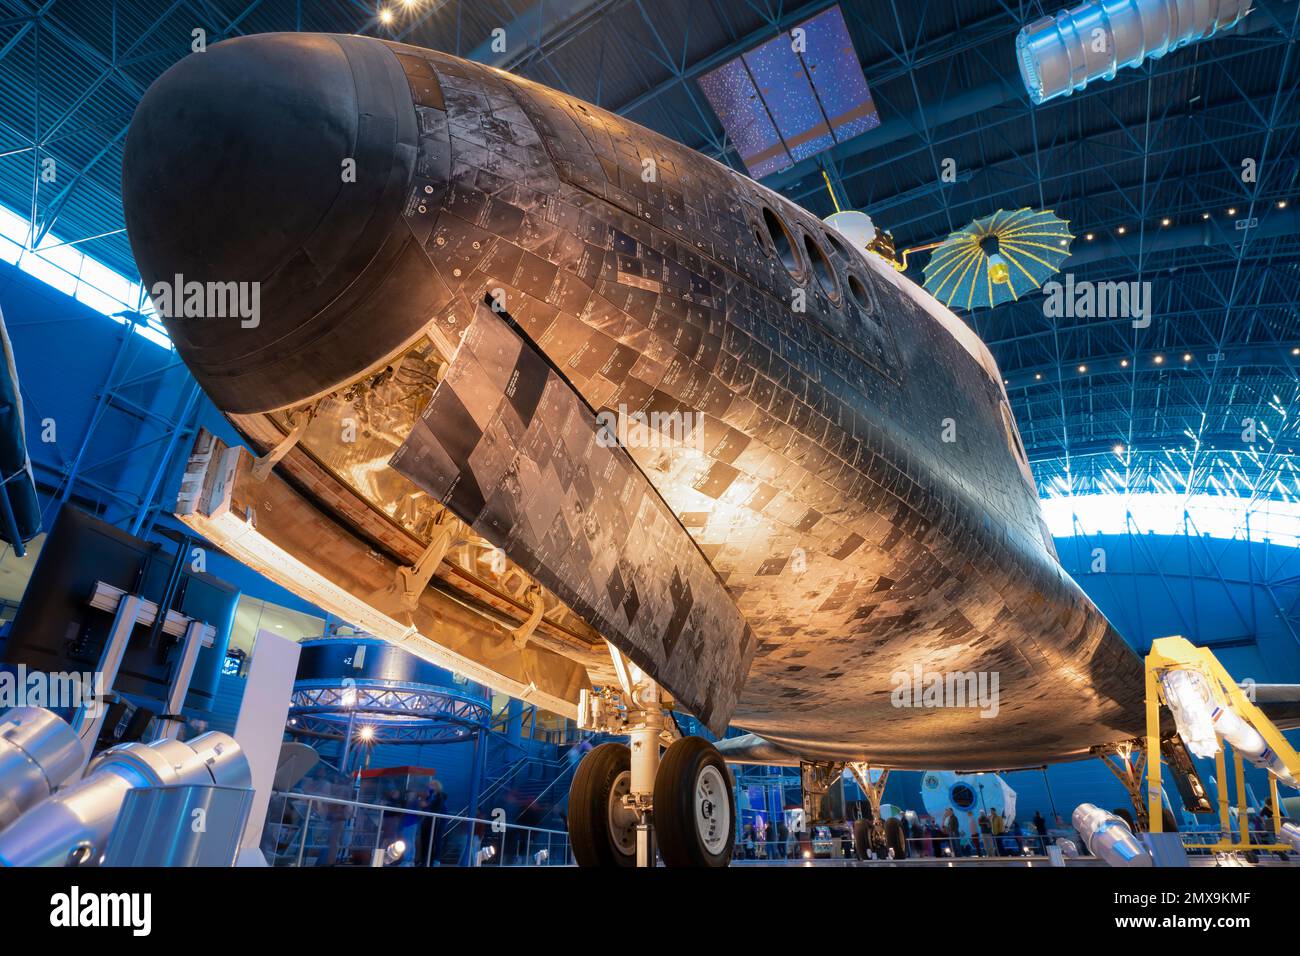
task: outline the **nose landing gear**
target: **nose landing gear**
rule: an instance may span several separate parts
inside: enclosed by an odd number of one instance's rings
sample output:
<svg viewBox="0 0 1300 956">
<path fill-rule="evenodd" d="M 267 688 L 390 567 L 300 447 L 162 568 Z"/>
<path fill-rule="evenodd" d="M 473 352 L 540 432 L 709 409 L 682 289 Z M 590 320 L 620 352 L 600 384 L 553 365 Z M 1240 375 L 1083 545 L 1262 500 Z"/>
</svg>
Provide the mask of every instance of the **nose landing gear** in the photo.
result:
<svg viewBox="0 0 1300 956">
<path fill-rule="evenodd" d="M 674 742 L 663 755 L 654 776 L 653 801 L 649 809 L 637 810 L 631 792 L 631 751 L 622 743 L 604 743 L 587 754 L 579 765 L 570 789 L 569 830 L 572 849 L 578 866 L 630 867 L 637 865 L 637 836 L 642 813 L 653 823 L 655 842 L 664 864 L 670 867 L 721 867 L 729 865 L 734 845 L 733 792 L 730 774 L 719 751 L 701 737 L 686 737 Z"/>
<path fill-rule="evenodd" d="M 579 765 L 570 789 L 569 832 L 575 860 L 581 866 L 654 866 L 658 854 L 668 866 L 723 867 L 730 863 L 734 841 L 733 793 L 731 776 L 719 751 L 701 737 L 687 737 L 673 741 L 660 759 L 660 745 L 672 738 L 665 731 L 664 708 L 657 685 L 610 646 L 622 693 L 608 687 L 595 694 L 584 691 L 580 706 L 580 728 L 629 736 L 632 747 L 619 743 L 602 744 L 587 754 Z"/>
</svg>

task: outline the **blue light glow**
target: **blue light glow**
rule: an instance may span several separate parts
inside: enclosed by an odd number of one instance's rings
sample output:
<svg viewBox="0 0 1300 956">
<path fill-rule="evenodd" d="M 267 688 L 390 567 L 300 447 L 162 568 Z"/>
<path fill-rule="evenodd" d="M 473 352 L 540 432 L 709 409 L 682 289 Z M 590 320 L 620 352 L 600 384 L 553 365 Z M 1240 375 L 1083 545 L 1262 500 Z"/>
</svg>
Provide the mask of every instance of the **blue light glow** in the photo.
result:
<svg viewBox="0 0 1300 956">
<path fill-rule="evenodd" d="M 27 248 L 30 234 L 29 222 L 20 215 L 0 205 L 0 260 L 14 265 L 48 285 L 121 324 L 126 321 L 118 313 L 137 312 L 146 317 L 147 323 L 138 323 L 133 327 L 138 334 L 162 348 L 171 349 L 171 343 L 149 299 L 143 295 L 140 284 L 124 277 L 53 234 L 48 234 L 36 250 Z"/>
<path fill-rule="evenodd" d="M 1300 548 L 1300 502 L 1248 498 L 1239 496 L 1202 494 L 1187 496 L 1150 493 L 1133 495 L 1109 494 L 1046 498 L 1041 501 L 1042 516 L 1051 534 L 1057 538 L 1079 535 L 1146 533 L 1177 535 L 1187 533 L 1215 538 L 1260 541 L 1267 539 L 1274 544 Z"/>
</svg>

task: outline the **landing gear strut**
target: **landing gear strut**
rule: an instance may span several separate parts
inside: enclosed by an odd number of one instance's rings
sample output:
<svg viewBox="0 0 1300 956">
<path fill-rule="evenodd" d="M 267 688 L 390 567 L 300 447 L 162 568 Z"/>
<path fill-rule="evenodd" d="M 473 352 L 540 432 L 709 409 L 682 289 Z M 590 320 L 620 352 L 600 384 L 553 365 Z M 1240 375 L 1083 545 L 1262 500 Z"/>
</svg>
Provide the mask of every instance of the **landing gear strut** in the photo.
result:
<svg viewBox="0 0 1300 956">
<path fill-rule="evenodd" d="M 879 856 L 887 856 L 891 850 L 894 859 L 906 858 L 908 849 L 901 822 L 896 818 L 882 821 L 881 814 L 884 792 L 889 774 L 888 768 L 882 770 L 878 780 L 873 782 L 870 765 L 864 762 L 849 761 L 847 765 L 867 800 L 871 814 L 870 821 L 859 820 L 853 825 L 855 859 L 864 860 L 869 859 L 868 848 L 874 848 Z"/>
<path fill-rule="evenodd" d="M 733 791 L 730 773 L 716 748 L 699 736 L 673 740 L 661 760 L 660 744 L 668 741 L 662 700 L 658 686 L 611 645 L 610 650 L 622 692 L 609 687 L 596 694 L 583 691 L 578 725 L 584 729 L 629 736 L 630 746 L 611 742 L 594 748 L 580 763 L 570 790 L 569 833 L 575 859 L 580 866 L 654 866 L 658 854 L 668 866 L 722 867 L 730 863 L 734 841 Z"/>
</svg>

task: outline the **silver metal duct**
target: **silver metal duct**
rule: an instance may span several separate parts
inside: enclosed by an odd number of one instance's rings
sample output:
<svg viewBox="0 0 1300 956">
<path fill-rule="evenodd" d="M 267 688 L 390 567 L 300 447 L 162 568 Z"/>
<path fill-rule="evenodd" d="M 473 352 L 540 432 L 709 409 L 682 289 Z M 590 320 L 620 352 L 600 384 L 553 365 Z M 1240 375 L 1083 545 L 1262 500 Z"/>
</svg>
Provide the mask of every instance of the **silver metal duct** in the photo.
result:
<svg viewBox="0 0 1300 956">
<path fill-rule="evenodd" d="M 1138 65 L 1146 59 L 1156 59 L 1183 46 L 1203 40 L 1235 25 L 1248 12 L 1252 0 L 1095 0 L 1025 26 L 1016 37 L 1017 57 L 1025 86 L 1035 104 L 1082 89 L 1092 80 L 1113 78 L 1119 68 Z"/>
<path fill-rule="evenodd" d="M 76 734 L 66 722 L 49 710 L 32 707 L 17 707 L 0 714 L 0 830 L 5 829 L 25 811 L 46 798 L 81 767 L 84 759 L 84 750 Z"/>
<path fill-rule="evenodd" d="M 127 793 L 134 788 L 194 785 L 247 788 L 252 784 L 247 760 L 235 739 L 223 733 L 210 731 L 188 742 L 165 739 L 148 744 L 130 743 L 111 748 L 94 759 L 83 779 L 27 811 L 18 821 L 0 834 L 0 866 L 44 866 L 97 865 Z"/>
</svg>

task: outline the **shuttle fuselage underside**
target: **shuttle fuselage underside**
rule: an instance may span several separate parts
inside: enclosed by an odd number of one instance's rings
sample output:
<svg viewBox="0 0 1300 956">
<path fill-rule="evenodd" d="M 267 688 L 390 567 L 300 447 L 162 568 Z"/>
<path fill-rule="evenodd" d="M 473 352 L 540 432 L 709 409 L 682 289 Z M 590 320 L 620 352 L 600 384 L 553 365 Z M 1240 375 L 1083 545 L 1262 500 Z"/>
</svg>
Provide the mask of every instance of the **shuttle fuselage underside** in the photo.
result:
<svg viewBox="0 0 1300 956">
<path fill-rule="evenodd" d="M 263 452 L 307 421 L 280 470 L 307 469 L 371 513 L 361 518 L 314 498 L 355 530 L 370 522 L 417 550 L 432 534 L 428 508 L 443 505 L 546 590 L 553 617 L 611 640 L 715 729 L 729 721 L 804 757 L 856 759 L 887 767 L 973 769 L 1020 766 L 1085 756 L 1091 746 L 1136 737 L 1143 724 L 1141 663 L 1056 560 L 995 364 L 974 334 L 925 293 L 778 194 L 626 119 L 518 77 L 430 51 L 359 37 L 272 35 L 231 40 L 174 67 L 145 97 L 127 145 L 126 216 L 143 278 L 262 282 L 262 326 L 221 336 L 207 320 L 169 319 L 176 346 L 216 402 Z M 214 96 L 194 103 L 195 92 L 220 83 L 237 103 L 242 76 L 260 84 L 254 119 L 281 132 L 320 139 L 299 165 L 299 177 L 338 177 L 339 162 L 358 156 L 356 183 L 292 185 L 323 207 L 309 223 L 280 229 L 254 257 L 224 251 L 275 198 L 237 196 L 239 171 L 179 170 L 165 143 L 187 112 L 226 109 Z M 529 406 L 544 437 L 524 435 L 527 415 L 497 426 L 511 441 L 488 440 L 487 419 L 517 384 L 469 374 L 477 348 L 514 341 L 545 361 L 556 401 Z M 898 706 L 895 689 L 914 675 L 996 674 L 997 706 Z M 602 412 L 686 424 L 681 434 L 604 449 L 589 419 Z M 633 461 L 638 492 L 597 496 L 592 483 Z M 627 600 L 645 590 L 666 617 L 637 635 Z M 177 242 L 175 219 L 201 207 L 208 217 L 197 236 Z M 555 442 L 564 415 L 581 417 L 593 441 Z M 325 88 L 308 108 L 292 93 L 305 75 Z M 654 536 L 638 535 L 638 518 L 664 524 Z M 359 421 L 361 438 L 341 440 L 347 420 Z M 351 208 L 359 189 L 373 190 L 362 213 Z"/>
</svg>

